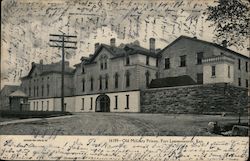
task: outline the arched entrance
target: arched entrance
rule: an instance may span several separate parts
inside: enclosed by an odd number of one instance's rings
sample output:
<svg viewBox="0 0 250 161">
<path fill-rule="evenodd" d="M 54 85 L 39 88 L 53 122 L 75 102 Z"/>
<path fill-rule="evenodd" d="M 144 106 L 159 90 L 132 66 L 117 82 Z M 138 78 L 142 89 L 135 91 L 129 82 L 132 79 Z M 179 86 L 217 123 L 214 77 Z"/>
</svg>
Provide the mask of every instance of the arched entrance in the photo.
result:
<svg viewBox="0 0 250 161">
<path fill-rule="evenodd" d="M 99 95 L 96 99 L 96 110 L 94 111 L 99 112 L 110 112 L 110 99 L 107 95 L 103 94 L 101 95 Z"/>
</svg>

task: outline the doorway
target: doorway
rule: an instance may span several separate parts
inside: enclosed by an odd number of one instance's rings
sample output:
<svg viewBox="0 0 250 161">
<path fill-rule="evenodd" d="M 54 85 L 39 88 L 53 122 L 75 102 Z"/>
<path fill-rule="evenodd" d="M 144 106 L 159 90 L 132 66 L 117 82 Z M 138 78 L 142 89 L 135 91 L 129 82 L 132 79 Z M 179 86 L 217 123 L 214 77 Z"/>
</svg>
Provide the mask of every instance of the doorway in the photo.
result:
<svg viewBox="0 0 250 161">
<path fill-rule="evenodd" d="M 96 99 L 96 110 L 94 111 L 99 112 L 110 112 L 110 99 L 107 95 L 103 94 L 101 95 L 99 95 Z"/>
</svg>

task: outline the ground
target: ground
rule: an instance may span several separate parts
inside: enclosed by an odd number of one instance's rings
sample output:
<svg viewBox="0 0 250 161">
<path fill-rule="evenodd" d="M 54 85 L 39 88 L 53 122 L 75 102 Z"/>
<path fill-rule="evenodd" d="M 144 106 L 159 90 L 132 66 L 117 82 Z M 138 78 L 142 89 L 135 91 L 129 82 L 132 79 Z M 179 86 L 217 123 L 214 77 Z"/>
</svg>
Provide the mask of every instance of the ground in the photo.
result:
<svg viewBox="0 0 250 161">
<path fill-rule="evenodd" d="M 207 136 L 214 135 L 207 132 L 207 126 L 210 121 L 217 121 L 221 125 L 229 123 L 238 123 L 238 116 L 227 116 L 223 117 L 219 115 L 209 115 L 173 114 L 153 114 L 131 113 L 79 113 L 70 116 L 66 116 L 46 119 L 40 119 L 24 122 L 14 123 L 0 126 L 0 134 L 2 135 L 17 134 L 21 135 L 36 134 L 47 134 L 70 135 L 149 135 L 172 136 Z M 243 117 L 241 122 L 246 122 L 248 121 L 247 117 Z"/>
</svg>

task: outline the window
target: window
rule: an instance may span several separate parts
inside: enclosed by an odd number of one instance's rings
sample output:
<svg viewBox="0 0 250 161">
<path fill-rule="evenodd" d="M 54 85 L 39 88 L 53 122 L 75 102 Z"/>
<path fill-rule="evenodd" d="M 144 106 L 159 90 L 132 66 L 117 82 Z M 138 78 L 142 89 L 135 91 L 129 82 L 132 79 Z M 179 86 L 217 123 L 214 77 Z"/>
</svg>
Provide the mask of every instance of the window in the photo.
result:
<svg viewBox="0 0 250 161">
<path fill-rule="evenodd" d="M 91 85 L 90 90 L 93 91 L 93 81 L 94 81 L 92 77 L 91 76 L 90 82 L 91 80 Z"/>
<path fill-rule="evenodd" d="M 37 107 L 36 105 L 36 111 L 38 111 L 38 100 L 36 103 Z"/>
<path fill-rule="evenodd" d="M 119 76 L 117 72 L 115 75 L 115 88 L 118 88 L 118 78 Z"/>
<path fill-rule="evenodd" d="M 180 67 L 185 67 L 186 65 L 186 55 L 182 55 L 184 56 L 180 56 Z"/>
<path fill-rule="evenodd" d="M 36 91 L 36 87 L 34 85 L 33 91 L 33 95 L 35 98 Z"/>
<path fill-rule="evenodd" d="M 49 111 L 49 101 L 47 101 L 47 111 Z"/>
<path fill-rule="evenodd" d="M 116 94 L 115 99 L 115 108 L 113 109 L 118 109 L 118 96 Z"/>
<path fill-rule="evenodd" d="M 41 111 L 43 111 L 43 101 L 40 103 L 42 103 L 41 106 Z"/>
<path fill-rule="evenodd" d="M 231 76 L 231 73 L 230 75 L 231 71 L 229 64 L 228 66 L 228 78 L 232 77 Z"/>
<path fill-rule="evenodd" d="M 41 96 L 45 95 L 44 94 L 44 86 L 42 84 L 41 91 Z"/>
<path fill-rule="evenodd" d="M 241 70 L 241 61 L 242 60 L 238 59 L 238 69 Z"/>
<path fill-rule="evenodd" d="M 197 52 L 197 64 L 202 64 L 203 52 L 199 52 L 198 54 Z"/>
<path fill-rule="evenodd" d="M 86 91 L 85 90 L 85 79 L 83 79 L 82 82 L 82 92 Z"/>
<path fill-rule="evenodd" d="M 24 91 L 26 95 L 27 92 L 27 88 L 25 86 Z"/>
<path fill-rule="evenodd" d="M 241 78 L 238 78 L 238 86 L 241 86 Z"/>
<path fill-rule="evenodd" d="M 129 87 L 130 85 L 130 75 L 129 71 L 126 71 L 126 87 Z"/>
<path fill-rule="evenodd" d="M 37 85 L 37 96 L 39 96 L 39 87 Z"/>
<path fill-rule="evenodd" d="M 245 82 L 246 84 L 247 89 L 249 87 L 249 83 L 247 78 Z"/>
<path fill-rule="evenodd" d="M 100 69 L 103 70 L 103 61 L 101 59 L 100 65 Z"/>
<path fill-rule="evenodd" d="M 81 110 L 84 110 L 84 98 L 82 98 L 82 106 Z"/>
<path fill-rule="evenodd" d="M 34 101 L 33 103 L 33 110 L 35 111 L 36 110 L 35 103 Z"/>
<path fill-rule="evenodd" d="M 104 69 L 107 69 L 107 57 L 105 57 L 104 62 Z"/>
<path fill-rule="evenodd" d="M 149 65 L 149 56 L 147 56 L 146 59 L 146 65 Z"/>
<path fill-rule="evenodd" d="M 102 90 L 102 76 L 100 76 L 99 79 L 99 89 Z"/>
<path fill-rule="evenodd" d="M 31 87 L 29 87 L 29 96 L 31 96 Z"/>
<path fill-rule="evenodd" d="M 126 95 L 126 108 L 124 109 L 129 109 L 129 95 Z"/>
<path fill-rule="evenodd" d="M 47 84 L 47 96 L 49 96 L 50 88 L 49 84 Z"/>
<path fill-rule="evenodd" d="M 85 72 L 85 68 L 83 64 L 82 65 L 82 74 L 86 73 Z"/>
<path fill-rule="evenodd" d="M 156 67 L 158 67 L 158 58 L 156 58 Z"/>
<path fill-rule="evenodd" d="M 212 66 L 212 77 L 215 77 L 216 75 L 216 66 Z"/>
<path fill-rule="evenodd" d="M 146 87 L 149 87 L 149 78 L 150 74 L 148 70 L 145 74 L 146 78 Z"/>
<path fill-rule="evenodd" d="M 129 65 L 130 64 L 130 60 L 129 56 L 126 56 L 126 65 Z"/>
<path fill-rule="evenodd" d="M 247 73 L 248 71 L 248 62 L 245 63 L 245 69 Z"/>
<path fill-rule="evenodd" d="M 108 89 L 108 75 L 106 75 L 105 78 L 105 88 Z"/>
<path fill-rule="evenodd" d="M 170 67 L 170 58 L 165 58 L 165 69 L 169 69 Z"/>
<path fill-rule="evenodd" d="M 203 73 L 197 73 L 197 84 L 203 84 Z"/>
<path fill-rule="evenodd" d="M 93 97 L 90 97 L 90 110 L 92 110 L 93 106 Z"/>
</svg>

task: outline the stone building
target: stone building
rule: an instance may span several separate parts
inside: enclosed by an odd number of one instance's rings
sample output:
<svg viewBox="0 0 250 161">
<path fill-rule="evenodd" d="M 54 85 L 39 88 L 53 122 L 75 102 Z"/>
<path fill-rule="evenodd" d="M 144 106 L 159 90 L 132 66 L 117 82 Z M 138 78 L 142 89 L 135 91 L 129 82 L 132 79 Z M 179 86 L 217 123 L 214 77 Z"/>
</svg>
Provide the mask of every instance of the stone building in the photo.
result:
<svg viewBox="0 0 250 161">
<path fill-rule="evenodd" d="M 75 112 L 140 112 L 145 100 L 142 100 L 141 93 L 151 89 L 147 88 L 160 88 L 174 86 L 200 85 L 205 84 L 225 83 L 245 89 L 248 88 L 249 62 L 249 58 L 226 48 L 226 43 L 224 46 L 184 36 L 181 36 L 162 50 L 156 50 L 155 45 L 155 39 L 149 39 L 149 49 L 146 49 L 135 43 L 117 46 L 114 38 L 111 39 L 109 45 L 103 44 L 95 44 L 95 52 L 88 57 L 82 57 L 80 63 L 74 65 L 75 69 L 69 67 L 68 61 L 65 65 L 65 105 L 66 111 Z M 28 75 L 22 78 L 22 88 L 29 96 L 30 110 L 60 110 L 61 106 L 60 98 L 61 94 L 61 63 L 45 64 L 41 62 L 39 64 L 33 63 L 32 68 Z"/>
<path fill-rule="evenodd" d="M 197 39 L 196 37 L 192 38 L 185 36 L 181 36 L 173 42 L 162 50 L 160 53 L 159 65 L 160 77 L 174 77 L 178 76 L 187 75 L 191 77 L 195 81 L 199 84 L 220 83 L 230 83 L 237 86 L 248 88 L 249 84 L 249 57 L 243 55 L 226 48 L 226 42 L 221 46 L 217 44 Z"/>
<path fill-rule="evenodd" d="M 22 83 L 21 85 L 22 89 L 29 97 L 29 99 L 31 110 L 44 110 L 55 111 L 60 110 L 60 107 L 56 106 L 55 102 L 54 101 L 55 98 L 59 98 L 61 95 L 61 62 L 49 64 L 43 64 L 43 62 L 41 59 L 40 63 L 32 63 L 32 66 L 30 71 L 27 76 L 21 78 Z M 65 73 L 64 80 L 65 84 L 64 91 L 65 96 L 72 96 L 74 91 L 74 86 L 73 82 L 74 70 L 73 68 L 69 67 L 69 62 L 65 62 Z"/>
</svg>

